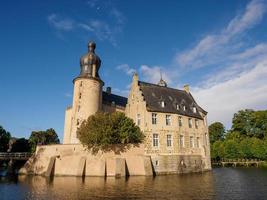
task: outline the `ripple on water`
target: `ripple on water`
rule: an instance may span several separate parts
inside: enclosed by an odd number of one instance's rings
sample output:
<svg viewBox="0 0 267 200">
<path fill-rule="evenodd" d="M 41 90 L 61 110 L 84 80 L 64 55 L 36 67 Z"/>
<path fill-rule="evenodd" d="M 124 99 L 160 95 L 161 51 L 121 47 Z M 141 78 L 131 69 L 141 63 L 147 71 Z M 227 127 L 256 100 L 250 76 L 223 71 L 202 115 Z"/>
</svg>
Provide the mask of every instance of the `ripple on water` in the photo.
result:
<svg viewBox="0 0 267 200">
<path fill-rule="evenodd" d="M 172 199 L 178 199 L 185 200 L 198 199 L 202 200 L 221 199 L 233 199 L 237 200 L 254 199 L 260 200 L 267 199 L 267 170 L 263 170 L 254 168 L 217 168 L 210 172 L 200 173 L 196 174 L 174 175 L 150 177 L 146 177 L 140 176 L 116 179 L 112 177 L 107 178 L 99 177 L 88 177 L 84 178 L 70 177 L 55 177 L 51 179 L 39 176 L 20 176 L 16 179 L 1 179 L 0 184 L 0 200 L 12 199 L 47 199 L 51 200 L 58 199 L 62 200 L 83 199 Z"/>
</svg>

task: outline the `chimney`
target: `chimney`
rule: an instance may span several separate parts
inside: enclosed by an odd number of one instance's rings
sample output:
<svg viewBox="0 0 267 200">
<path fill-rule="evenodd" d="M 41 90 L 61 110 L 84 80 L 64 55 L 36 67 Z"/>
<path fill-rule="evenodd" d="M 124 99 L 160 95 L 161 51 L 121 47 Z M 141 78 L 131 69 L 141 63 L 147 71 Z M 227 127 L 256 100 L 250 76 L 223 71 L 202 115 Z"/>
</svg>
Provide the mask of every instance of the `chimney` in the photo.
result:
<svg viewBox="0 0 267 200">
<path fill-rule="evenodd" d="M 184 91 L 187 91 L 185 92 L 190 93 L 190 89 L 188 84 L 184 85 Z"/>
<path fill-rule="evenodd" d="M 107 87 L 106 90 L 107 93 L 110 94 L 111 94 L 111 87 Z"/>
</svg>

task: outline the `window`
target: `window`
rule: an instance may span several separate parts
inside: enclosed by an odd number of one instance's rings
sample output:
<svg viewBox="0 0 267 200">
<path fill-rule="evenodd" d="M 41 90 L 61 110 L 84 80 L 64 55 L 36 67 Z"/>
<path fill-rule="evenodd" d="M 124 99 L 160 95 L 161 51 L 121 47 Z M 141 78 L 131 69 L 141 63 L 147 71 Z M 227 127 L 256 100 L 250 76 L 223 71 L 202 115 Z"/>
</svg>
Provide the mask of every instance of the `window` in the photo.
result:
<svg viewBox="0 0 267 200">
<path fill-rule="evenodd" d="M 178 120 L 179 126 L 182 126 L 182 117 L 180 116 L 179 115 Z"/>
<path fill-rule="evenodd" d="M 77 119 L 76 125 L 79 126 L 80 122 L 79 123 L 79 119 Z"/>
<path fill-rule="evenodd" d="M 80 83 L 80 87 L 82 87 L 82 80 Z"/>
<path fill-rule="evenodd" d="M 190 136 L 190 148 L 193 148 L 194 146 L 194 137 L 192 136 Z"/>
<path fill-rule="evenodd" d="M 157 124 L 157 114 L 156 113 L 152 113 L 152 124 Z"/>
<path fill-rule="evenodd" d="M 140 114 L 137 114 L 136 121 L 136 123 L 139 127 L 141 123 L 141 118 Z"/>
<path fill-rule="evenodd" d="M 189 118 L 188 120 L 188 124 L 189 128 L 192 128 L 192 118 Z"/>
<path fill-rule="evenodd" d="M 79 99 L 81 99 L 82 94 L 80 92 L 79 95 Z"/>
<path fill-rule="evenodd" d="M 82 106 L 78 105 L 78 110 L 77 108 L 78 112 L 80 111 L 80 107 Z"/>
<path fill-rule="evenodd" d="M 171 115 L 166 115 L 166 125 L 171 125 Z"/>
<path fill-rule="evenodd" d="M 161 106 L 163 109 L 166 105 L 164 101 L 161 101 Z"/>
<path fill-rule="evenodd" d="M 158 147 L 159 145 L 159 135 L 157 134 L 153 134 L 153 147 Z"/>
<path fill-rule="evenodd" d="M 197 141 L 196 146 L 198 149 L 200 146 L 200 139 L 201 138 L 197 137 Z"/>
<path fill-rule="evenodd" d="M 195 127 L 197 130 L 199 126 L 199 122 L 198 119 L 195 119 Z"/>
<path fill-rule="evenodd" d="M 186 111 L 186 106 L 183 106 L 183 110 Z"/>
<path fill-rule="evenodd" d="M 167 147 L 171 147 L 172 145 L 172 135 L 168 134 L 167 137 Z"/>
<path fill-rule="evenodd" d="M 176 109 L 179 110 L 180 109 L 180 105 L 178 104 L 176 104 Z"/>
<path fill-rule="evenodd" d="M 196 113 L 197 112 L 196 107 L 193 107 L 193 112 Z"/>
<path fill-rule="evenodd" d="M 179 139 L 179 143 L 180 147 L 184 147 L 184 136 L 182 135 L 180 135 Z"/>
</svg>

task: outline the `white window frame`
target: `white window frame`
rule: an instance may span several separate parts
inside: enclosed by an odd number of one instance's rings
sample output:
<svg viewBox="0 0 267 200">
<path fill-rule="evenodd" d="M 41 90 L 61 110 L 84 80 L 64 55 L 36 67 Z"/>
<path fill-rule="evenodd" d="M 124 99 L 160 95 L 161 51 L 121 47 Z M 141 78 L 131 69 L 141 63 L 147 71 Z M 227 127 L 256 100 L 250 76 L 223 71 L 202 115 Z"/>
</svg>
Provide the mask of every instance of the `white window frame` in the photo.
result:
<svg viewBox="0 0 267 200">
<path fill-rule="evenodd" d="M 183 107 L 183 111 L 186 111 L 186 106 L 184 105 Z"/>
<path fill-rule="evenodd" d="M 152 144 L 153 148 L 159 148 L 159 134 L 155 133 L 153 133 L 152 138 Z M 157 145 L 154 144 L 158 143 L 157 144 Z M 153 137 L 156 136 L 158 137 Z M 154 143 L 154 141 L 155 141 L 155 142 Z"/>
<path fill-rule="evenodd" d="M 191 135 L 189 138 L 189 140 L 190 148 L 194 148 L 194 136 Z"/>
<path fill-rule="evenodd" d="M 195 128 L 198 129 L 199 125 L 199 120 L 197 119 L 195 119 Z"/>
<path fill-rule="evenodd" d="M 178 123 L 179 127 L 182 127 L 183 123 L 183 121 L 182 116 L 178 116 Z"/>
<path fill-rule="evenodd" d="M 197 111 L 196 107 L 193 107 L 193 112 L 196 113 Z"/>
<path fill-rule="evenodd" d="M 179 110 L 180 110 L 180 105 L 178 104 L 176 104 L 176 109 Z"/>
<path fill-rule="evenodd" d="M 141 116 L 142 115 L 138 114 L 136 116 L 136 123 L 139 127 L 141 124 Z"/>
<path fill-rule="evenodd" d="M 184 135 L 179 135 L 179 144 L 180 148 L 184 148 L 185 147 L 184 144 L 185 144 L 184 141 Z"/>
<path fill-rule="evenodd" d="M 166 139 L 166 144 L 167 148 L 171 148 L 173 145 L 173 143 L 172 134 L 167 134 Z"/>
<path fill-rule="evenodd" d="M 157 113 L 153 113 L 151 114 L 152 118 L 152 123 L 153 125 L 157 124 Z"/>
<path fill-rule="evenodd" d="M 171 126 L 171 115 L 167 115 L 166 114 L 165 119 L 166 126 Z"/>
<path fill-rule="evenodd" d="M 188 118 L 188 127 L 190 128 L 194 127 L 193 126 L 192 118 Z"/>
<path fill-rule="evenodd" d="M 200 137 L 197 137 L 196 140 L 196 147 L 199 148 L 200 148 Z"/>
<path fill-rule="evenodd" d="M 163 109 L 166 105 L 164 101 L 161 101 L 161 106 Z"/>
</svg>

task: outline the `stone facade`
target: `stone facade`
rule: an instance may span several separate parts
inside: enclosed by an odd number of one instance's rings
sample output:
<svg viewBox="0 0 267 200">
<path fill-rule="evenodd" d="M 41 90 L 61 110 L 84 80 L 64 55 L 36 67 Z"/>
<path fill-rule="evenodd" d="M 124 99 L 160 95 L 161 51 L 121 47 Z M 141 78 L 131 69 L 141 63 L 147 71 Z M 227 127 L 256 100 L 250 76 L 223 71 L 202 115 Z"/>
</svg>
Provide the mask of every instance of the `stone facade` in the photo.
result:
<svg viewBox="0 0 267 200">
<path fill-rule="evenodd" d="M 93 153 L 84 148 L 81 144 L 70 144 L 66 145 L 56 145 L 38 146 L 35 155 L 28 160 L 24 167 L 20 169 L 19 174 L 28 174 L 49 176 L 53 175 L 60 176 L 118 176 L 139 175 L 148 176 L 153 175 L 152 163 L 150 156 L 144 155 L 144 146 L 140 145 L 137 147 L 133 146 L 129 146 L 124 150 L 114 153 L 114 151 Z"/>
<path fill-rule="evenodd" d="M 210 147 L 207 122 L 207 112 L 197 105 L 190 92 L 188 84 L 185 86 L 183 91 L 178 90 L 167 87 L 167 83 L 161 79 L 158 85 L 151 84 L 151 88 L 155 90 L 159 89 L 163 91 L 161 99 L 167 98 L 165 92 L 174 92 L 178 99 L 182 99 L 181 104 L 177 104 L 177 109 L 186 109 L 179 106 L 188 104 L 188 98 L 191 104 L 186 107 L 191 112 L 176 112 L 176 108 L 169 107 L 165 112 L 163 104 L 161 109 L 155 111 L 150 109 L 148 99 L 146 100 L 138 79 L 138 75 L 134 73 L 128 99 L 111 94 L 111 89 L 105 93 L 105 100 L 104 98 L 102 88 L 104 84 L 94 69 L 99 69 L 101 61 L 99 57 L 91 50 L 86 58 L 86 55 L 81 58 L 84 65 L 81 66 L 81 75 L 74 80 L 74 87 L 73 102 L 72 106 L 67 108 L 65 115 L 64 138 L 63 144 L 75 144 L 79 143 L 76 133 L 81 122 L 98 111 L 109 112 L 113 112 L 117 111 L 124 112 L 130 118 L 132 118 L 144 133 L 146 137 L 144 142 L 143 155 L 150 157 L 156 173 L 181 173 L 206 170 L 211 170 L 210 157 Z M 85 73 L 89 65 L 84 66 L 92 56 L 96 58 L 91 60 L 91 67 L 93 69 L 93 75 Z M 164 102 L 159 100 L 159 106 Z M 180 93 L 185 97 L 179 98 Z M 169 96 L 173 104 L 175 101 Z"/>
</svg>

